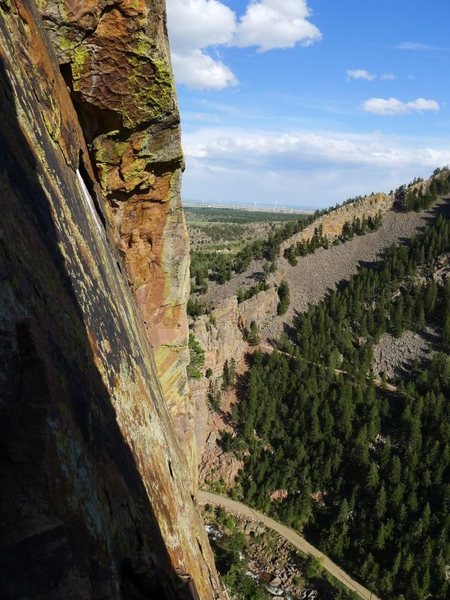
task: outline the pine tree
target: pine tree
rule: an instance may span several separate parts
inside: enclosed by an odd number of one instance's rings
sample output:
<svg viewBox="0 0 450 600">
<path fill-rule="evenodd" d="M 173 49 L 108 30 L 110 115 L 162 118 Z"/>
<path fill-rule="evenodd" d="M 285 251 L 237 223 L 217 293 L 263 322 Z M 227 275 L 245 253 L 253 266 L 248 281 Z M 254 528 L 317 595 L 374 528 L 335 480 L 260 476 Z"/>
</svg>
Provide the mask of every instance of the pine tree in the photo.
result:
<svg viewBox="0 0 450 600">
<path fill-rule="evenodd" d="M 379 480 L 378 468 L 376 464 L 372 463 L 370 467 L 369 471 L 367 475 L 366 486 L 368 490 L 372 492 L 376 490 L 378 486 Z"/>
<path fill-rule="evenodd" d="M 377 497 L 375 505 L 375 513 L 378 518 L 381 519 L 384 515 L 386 511 L 387 500 L 386 493 L 384 486 L 382 486 L 379 491 Z"/>
<path fill-rule="evenodd" d="M 277 314 L 281 316 L 285 314 L 290 304 L 290 292 L 288 283 L 284 279 L 280 284 L 278 291 L 279 301 L 277 309 Z"/>
<path fill-rule="evenodd" d="M 442 343 L 444 348 L 446 352 L 450 352 L 450 312 L 446 312 L 448 313 L 444 316 L 442 330 Z"/>
</svg>

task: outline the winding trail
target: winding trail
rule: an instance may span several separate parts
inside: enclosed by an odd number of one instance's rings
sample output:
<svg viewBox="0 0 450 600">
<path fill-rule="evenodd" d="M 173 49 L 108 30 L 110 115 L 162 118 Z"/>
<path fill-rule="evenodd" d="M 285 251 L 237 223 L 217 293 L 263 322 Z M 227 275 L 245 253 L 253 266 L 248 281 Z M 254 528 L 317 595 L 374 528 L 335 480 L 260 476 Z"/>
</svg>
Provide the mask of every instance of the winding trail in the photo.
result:
<svg viewBox="0 0 450 600">
<path fill-rule="evenodd" d="M 351 591 L 355 593 L 364 600 L 381 600 L 376 595 L 365 588 L 349 576 L 338 566 L 319 550 L 309 543 L 294 530 L 274 520 L 262 513 L 251 508 L 246 505 L 226 497 L 221 496 L 200 490 L 198 497 L 201 504 L 209 503 L 215 506 L 219 506 L 240 517 L 259 522 L 276 532 L 301 552 L 319 559 L 324 569 Z"/>
<path fill-rule="evenodd" d="M 373 382 L 375 386 L 383 391 L 387 392 L 408 398 L 412 398 L 410 396 L 396 386 L 392 384 L 385 382 L 379 377 L 371 377 L 367 375 L 366 379 Z M 299 355 L 298 358 L 309 364 L 313 365 L 321 369 L 331 371 L 337 375 L 344 375 L 350 377 L 356 386 L 355 378 L 350 375 L 348 371 L 331 367 L 326 365 L 308 360 L 303 356 Z M 275 345 L 271 345 L 263 342 L 256 347 L 270 354 L 277 350 L 279 354 L 293 358 L 297 358 L 295 356 L 286 352 L 279 350 Z"/>
</svg>

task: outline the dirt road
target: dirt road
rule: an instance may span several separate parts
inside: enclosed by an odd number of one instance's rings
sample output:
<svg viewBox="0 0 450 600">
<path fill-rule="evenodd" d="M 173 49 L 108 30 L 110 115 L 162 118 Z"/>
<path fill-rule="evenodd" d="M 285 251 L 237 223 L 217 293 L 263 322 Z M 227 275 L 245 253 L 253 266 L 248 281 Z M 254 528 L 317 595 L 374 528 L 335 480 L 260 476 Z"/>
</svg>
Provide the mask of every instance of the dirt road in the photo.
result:
<svg viewBox="0 0 450 600">
<path fill-rule="evenodd" d="M 280 535 L 304 554 L 310 555 L 320 560 L 323 567 L 328 572 L 351 591 L 355 593 L 364 600 L 380 600 L 377 596 L 365 588 L 354 580 L 332 561 L 292 529 L 241 503 L 232 500 L 228 498 L 207 492 L 199 491 L 199 501 L 204 504 L 208 503 L 216 506 L 220 506 L 237 516 L 260 522 Z"/>
</svg>

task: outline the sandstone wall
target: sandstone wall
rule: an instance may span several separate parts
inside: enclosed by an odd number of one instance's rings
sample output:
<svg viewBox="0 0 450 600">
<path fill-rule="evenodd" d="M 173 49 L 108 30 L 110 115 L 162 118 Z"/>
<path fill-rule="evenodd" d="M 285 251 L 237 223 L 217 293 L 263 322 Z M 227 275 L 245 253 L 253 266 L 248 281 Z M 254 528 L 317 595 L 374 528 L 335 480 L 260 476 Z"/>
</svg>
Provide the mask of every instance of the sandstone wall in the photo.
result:
<svg viewBox="0 0 450 600">
<path fill-rule="evenodd" d="M 203 315 L 192 322 L 192 331 L 205 352 L 205 370 L 212 369 L 214 376 L 221 376 L 225 361 L 234 358 L 238 363 L 250 347 L 244 340 L 243 333 L 245 328 L 249 329 L 253 320 L 261 329 L 276 315 L 277 307 L 279 301 L 278 294 L 275 288 L 271 288 L 239 304 L 236 296 L 226 299 L 210 312 L 210 315 Z"/>
<path fill-rule="evenodd" d="M 121 275 L 120 266 L 110 247 L 79 122 L 33 2 L 28 0 L 1 0 L 0 5 L 0 209 L 0 437 L 2 445 L 0 477 L 0 594 L 1 598 L 152 599 L 215 599 L 223 597 L 207 538 L 190 493 L 190 473 L 161 392 L 153 357 L 135 301 Z M 111 211 L 116 213 L 127 214 L 126 204 Z M 161 199 L 154 206 L 169 206 Z M 89 1 L 79 4 L 88 11 Z"/>
<path fill-rule="evenodd" d="M 187 384 L 186 367 L 188 363 L 186 306 L 189 293 L 189 249 L 187 231 L 180 201 L 180 187 L 183 162 L 180 141 L 179 117 L 167 39 L 164 0 L 39 0 L 38 4 L 80 119 L 97 176 L 108 203 L 106 209 L 114 240 L 124 262 L 128 279 L 135 293 L 154 352 L 162 389 L 195 476 L 196 455 L 195 450 L 193 408 Z"/>
<path fill-rule="evenodd" d="M 239 304 L 236 297 L 228 298 L 211 311 L 210 315 L 204 315 L 192 322 L 191 326 L 195 337 L 205 352 L 205 361 L 204 370 L 211 369 L 212 375 L 210 379 L 205 378 L 191 381 L 192 396 L 196 412 L 196 440 L 200 461 L 200 480 L 204 481 L 208 474 L 210 468 L 205 467 L 205 461 L 210 462 L 211 457 L 203 456 L 206 442 L 212 431 L 212 425 L 207 400 L 209 387 L 212 383 L 220 386 L 225 361 L 230 362 L 232 358 L 238 363 L 242 361 L 246 353 L 252 350 L 243 337 L 243 332 L 245 328 L 249 329 L 253 320 L 261 329 L 276 316 L 277 307 L 279 300 L 277 290 L 271 288 Z M 211 444 L 216 445 L 217 434 Z"/>
</svg>

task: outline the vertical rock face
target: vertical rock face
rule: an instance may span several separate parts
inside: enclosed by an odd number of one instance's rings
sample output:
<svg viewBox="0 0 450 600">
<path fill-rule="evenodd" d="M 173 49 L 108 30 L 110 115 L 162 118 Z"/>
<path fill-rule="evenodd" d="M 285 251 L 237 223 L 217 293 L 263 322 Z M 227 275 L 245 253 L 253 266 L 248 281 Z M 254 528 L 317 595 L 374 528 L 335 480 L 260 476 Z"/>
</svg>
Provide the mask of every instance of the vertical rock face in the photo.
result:
<svg viewBox="0 0 450 600">
<path fill-rule="evenodd" d="M 39 6 L 80 119 L 99 181 L 108 203 L 108 215 L 117 247 L 123 259 L 129 281 L 135 293 L 154 352 L 163 392 L 194 473 L 196 465 L 193 412 L 187 384 L 186 367 L 189 361 L 186 307 L 189 291 L 189 256 L 188 237 L 180 201 L 180 184 L 183 162 L 180 144 L 179 119 L 169 54 L 165 20 L 165 2 L 161 0 L 39 0 Z"/>
<path fill-rule="evenodd" d="M 209 370 L 213 373 L 211 378 L 204 377 L 198 380 L 192 380 L 191 390 L 196 409 L 196 444 L 199 456 L 199 475 L 200 483 L 204 483 L 211 475 L 211 457 L 204 453 L 207 439 L 211 433 L 208 411 L 207 398 L 210 387 L 214 382 L 220 385 L 225 362 L 234 359 L 238 364 L 252 347 L 244 340 L 243 333 L 244 329 L 249 329 L 253 320 L 261 330 L 276 314 L 279 298 L 276 290 L 271 288 L 239 304 L 236 296 L 226 299 L 212 310 L 210 315 L 203 315 L 197 318 L 192 324 L 192 332 L 204 351 L 205 355 L 204 371 Z M 238 466 L 238 461 L 234 461 L 228 481 L 234 481 Z M 224 464 L 221 473 L 229 466 Z"/>
<path fill-rule="evenodd" d="M 0 435 L 2 450 L 0 457 L 0 598 L 149 599 L 215 599 L 223 597 L 208 541 L 190 494 L 190 473 L 162 396 L 151 350 L 135 303 L 108 242 L 94 190 L 95 185 L 78 119 L 35 7 L 30 0 L 0 0 L 0 210 Z M 70 2 L 71 7 L 90 19 L 89 2 Z M 155 175 L 154 182 L 170 179 L 169 191 L 179 175 Z M 120 205 L 111 211 L 116 218 L 128 210 Z"/>
</svg>

